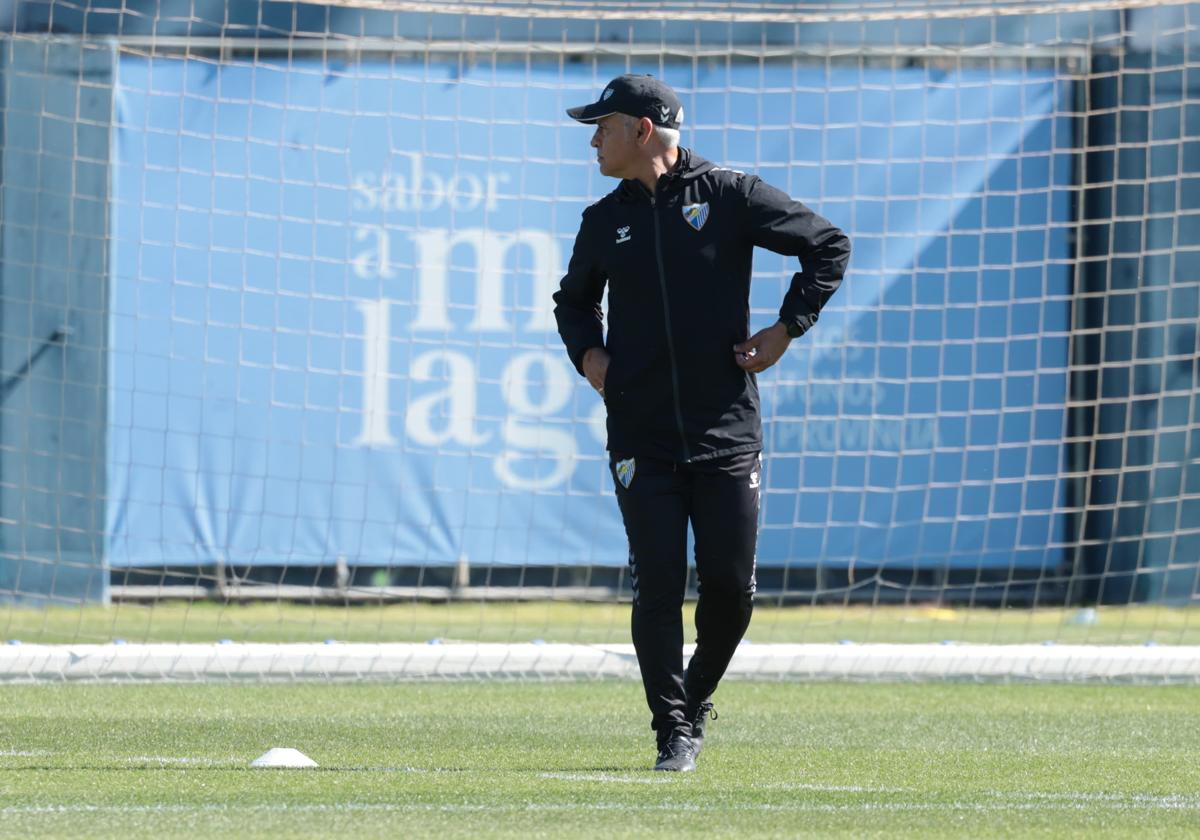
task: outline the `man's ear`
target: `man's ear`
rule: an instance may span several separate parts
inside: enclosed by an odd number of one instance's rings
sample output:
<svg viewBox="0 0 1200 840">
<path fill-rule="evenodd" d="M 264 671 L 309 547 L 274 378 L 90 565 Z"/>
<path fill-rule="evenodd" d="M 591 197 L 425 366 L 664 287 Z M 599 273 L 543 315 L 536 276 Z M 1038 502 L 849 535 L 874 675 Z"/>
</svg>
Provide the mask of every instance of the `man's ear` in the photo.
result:
<svg viewBox="0 0 1200 840">
<path fill-rule="evenodd" d="M 638 143 L 644 145 L 648 143 L 653 134 L 654 126 L 650 119 L 646 117 L 641 117 L 638 122 L 636 133 L 636 139 Z"/>
</svg>

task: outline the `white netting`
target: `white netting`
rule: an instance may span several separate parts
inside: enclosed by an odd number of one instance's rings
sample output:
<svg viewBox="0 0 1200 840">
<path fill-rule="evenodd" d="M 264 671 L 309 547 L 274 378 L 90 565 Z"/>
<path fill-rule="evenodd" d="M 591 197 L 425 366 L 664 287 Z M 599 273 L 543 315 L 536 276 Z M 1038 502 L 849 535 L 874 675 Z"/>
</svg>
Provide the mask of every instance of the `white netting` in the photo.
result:
<svg viewBox="0 0 1200 840">
<path fill-rule="evenodd" d="M 13 15 L 3 42 L 3 306 L 0 327 L 0 600 L 0 636 L 31 642 L 182 641 L 625 641 L 626 548 L 604 455 L 603 405 L 570 367 L 549 307 L 584 207 L 612 188 L 565 108 L 590 101 L 615 74 L 652 71 L 674 85 L 685 106 L 684 144 L 725 165 L 756 172 L 845 228 L 856 246 L 849 275 L 816 327 L 761 379 L 767 459 L 758 561 L 761 606 L 749 636 L 768 641 L 1195 642 L 1200 563 L 1200 413 L 1197 330 L 1200 313 L 1200 16 L 1193 5 L 1134 3 L 851 3 L 788 8 L 770 3 L 356 3 L 228 9 L 212 21 L 167 3 L 34 4 Z M 772 322 L 794 263 L 759 252 L 751 302 L 755 329 Z"/>
</svg>

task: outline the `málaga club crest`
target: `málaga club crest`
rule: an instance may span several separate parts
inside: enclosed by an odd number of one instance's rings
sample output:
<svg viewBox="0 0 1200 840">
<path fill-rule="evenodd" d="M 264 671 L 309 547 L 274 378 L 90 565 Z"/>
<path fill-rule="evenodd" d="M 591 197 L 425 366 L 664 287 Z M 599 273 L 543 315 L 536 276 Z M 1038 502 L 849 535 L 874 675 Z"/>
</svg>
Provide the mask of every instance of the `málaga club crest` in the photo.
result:
<svg viewBox="0 0 1200 840">
<path fill-rule="evenodd" d="M 616 477 L 623 487 L 628 489 L 634 477 L 636 465 L 635 458 L 631 458 L 623 460 L 617 461 L 615 467 Z"/>
<path fill-rule="evenodd" d="M 702 229 L 709 215 L 709 206 L 706 201 L 705 203 L 686 205 L 682 207 L 682 213 L 685 220 L 694 230 L 698 231 Z"/>
</svg>

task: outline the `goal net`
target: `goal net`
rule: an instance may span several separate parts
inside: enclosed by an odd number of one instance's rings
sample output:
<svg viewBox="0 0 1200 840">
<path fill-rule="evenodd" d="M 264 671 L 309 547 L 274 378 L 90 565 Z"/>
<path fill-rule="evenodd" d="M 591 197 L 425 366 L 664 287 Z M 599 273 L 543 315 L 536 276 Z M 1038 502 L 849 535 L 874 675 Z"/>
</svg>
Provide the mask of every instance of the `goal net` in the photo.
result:
<svg viewBox="0 0 1200 840">
<path fill-rule="evenodd" d="M 765 435 L 756 616 L 735 665 L 739 673 L 1198 678 L 1200 664 L 1200 7 L 1194 4 L 1080 2 L 612 3 L 601 2 L 230 4 L 208 20 L 187 2 L 22 3 L 1 14 L 0 589 L 0 674 L 11 677 L 480 673 L 629 674 L 627 547 L 605 454 L 604 405 L 572 368 L 555 330 L 551 304 L 584 209 L 616 185 L 597 171 L 588 130 L 564 116 L 623 72 L 651 72 L 673 85 L 684 105 L 683 145 L 723 165 L 756 173 L 846 229 L 855 246 L 849 274 L 814 328 L 760 379 Z M 753 331 L 773 323 L 796 261 L 758 251 L 751 297 Z"/>
</svg>

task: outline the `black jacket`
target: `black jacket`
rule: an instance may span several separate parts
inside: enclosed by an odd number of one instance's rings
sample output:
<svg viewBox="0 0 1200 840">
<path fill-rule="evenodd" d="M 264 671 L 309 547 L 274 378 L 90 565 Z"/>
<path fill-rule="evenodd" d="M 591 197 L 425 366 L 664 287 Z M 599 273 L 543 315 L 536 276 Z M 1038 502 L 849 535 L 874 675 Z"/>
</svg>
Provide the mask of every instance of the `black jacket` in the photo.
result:
<svg viewBox="0 0 1200 840">
<path fill-rule="evenodd" d="M 717 166 L 682 148 L 678 165 L 659 179 L 654 196 L 637 180 L 624 180 L 614 191 L 584 211 L 569 267 L 554 298 L 558 329 L 574 365 L 582 373 L 582 359 L 588 348 L 605 347 L 612 358 L 603 389 L 608 412 L 608 449 L 615 453 L 656 458 L 683 463 L 762 449 L 762 434 L 756 378 L 736 365 L 732 346 L 749 338 L 749 289 L 754 245 L 800 259 L 802 270 L 794 275 L 780 310 L 780 319 L 808 330 L 816 321 L 821 308 L 839 286 L 849 258 L 849 239 L 837 227 L 755 176 Z M 608 338 L 604 340 L 600 299 L 608 283 Z"/>
</svg>

